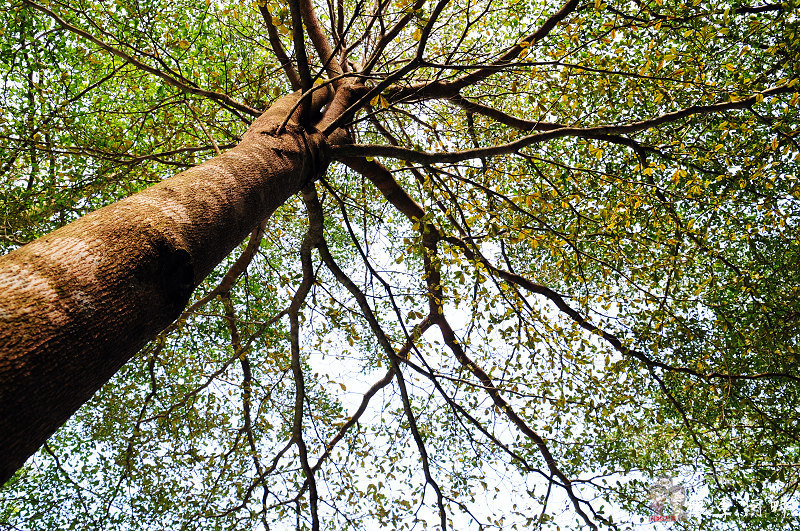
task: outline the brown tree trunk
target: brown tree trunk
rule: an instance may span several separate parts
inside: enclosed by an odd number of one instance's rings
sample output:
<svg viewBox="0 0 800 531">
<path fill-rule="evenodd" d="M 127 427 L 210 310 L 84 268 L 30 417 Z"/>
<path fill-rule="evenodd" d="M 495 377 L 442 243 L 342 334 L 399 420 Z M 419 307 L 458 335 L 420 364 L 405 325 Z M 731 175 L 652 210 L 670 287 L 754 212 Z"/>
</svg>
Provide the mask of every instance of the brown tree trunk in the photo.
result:
<svg viewBox="0 0 800 531">
<path fill-rule="evenodd" d="M 252 125 L 236 148 L 137 194 L 98 210 L 0 258 L 0 484 L 4 483 L 47 438 L 144 345 L 179 315 L 195 287 L 266 217 L 325 169 L 329 147 L 321 134 L 304 132 L 291 121 L 279 135 L 275 133 L 298 98 L 292 95 L 279 101 Z"/>
</svg>

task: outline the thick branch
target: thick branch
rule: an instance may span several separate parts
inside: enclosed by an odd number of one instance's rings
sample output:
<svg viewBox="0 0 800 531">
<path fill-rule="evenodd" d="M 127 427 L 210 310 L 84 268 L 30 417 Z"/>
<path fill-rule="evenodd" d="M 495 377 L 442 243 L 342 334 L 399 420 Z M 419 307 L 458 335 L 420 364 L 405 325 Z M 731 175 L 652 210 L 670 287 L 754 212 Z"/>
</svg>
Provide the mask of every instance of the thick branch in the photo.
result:
<svg viewBox="0 0 800 531">
<path fill-rule="evenodd" d="M 279 34 L 276 27 L 273 23 L 272 17 L 268 9 L 268 5 L 266 3 L 258 6 L 267 27 L 268 37 L 272 50 L 279 62 L 291 84 L 294 91 L 301 89 L 301 83 L 299 75 L 293 65 L 281 42 Z"/>
<path fill-rule="evenodd" d="M 422 164 L 451 163 L 515 153 L 528 146 L 563 137 L 600 138 L 616 135 L 629 134 L 653 128 L 695 115 L 705 115 L 726 111 L 746 108 L 756 103 L 760 98 L 787 92 L 793 90 L 788 83 L 739 100 L 706 105 L 694 105 L 681 110 L 666 113 L 654 118 L 628 124 L 595 126 L 591 127 L 562 127 L 522 137 L 514 141 L 497 146 L 479 148 L 467 150 L 438 153 L 419 151 L 399 146 L 391 146 L 375 144 L 346 145 L 333 148 L 332 153 L 337 160 L 347 157 L 357 157 L 376 156 L 389 157 Z"/>
<path fill-rule="evenodd" d="M 312 0 L 299 0 L 299 8 L 309 36 L 313 44 L 321 62 L 325 66 L 328 76 L 332 78 L 341 75 L 343 71 L 341 66 L 336 58 L 327 38 L 324 33 L 314 9 Z"/>
<path fill-rule="evenodd" d="M 312 78 L 305 46 L 302 16 L 299 4 L 299 0 L 288 0 L 292 22 L 292 33 L 298 72 L 299 73 L 300 85 L 303 92 L 308 91 L 312 85 Z"/>
</svg>

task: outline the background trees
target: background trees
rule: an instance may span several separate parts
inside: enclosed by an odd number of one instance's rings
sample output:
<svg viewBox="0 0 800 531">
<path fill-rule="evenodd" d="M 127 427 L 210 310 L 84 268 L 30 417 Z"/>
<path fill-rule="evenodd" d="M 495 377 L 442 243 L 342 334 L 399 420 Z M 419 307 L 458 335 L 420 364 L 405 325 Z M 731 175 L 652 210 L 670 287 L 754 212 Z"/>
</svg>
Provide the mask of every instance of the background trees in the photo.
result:
<svg viewBox="0 0 800 531">
<path fill-rule="evenodd" d="M 442 2 L 362 2 L 269 4 L 152 2 L 23 2 L 4 11 L 2 25 L 2 242 L 5 251 L 234 145 L 255 115 L 291 90 L 355 90 L 354 105 L 327 132 L 346 126 L 350 139 L 332 142 L 335 163 L 313 189 L 287 204 L 206 282 L 184 314 L 86 405 L 3 490 L 2 521 L 12 527 L 351 528 L 433 526 L 523 528 L 572 525 L 627 527 L 652 513 L 654 481 L 670 477 L 687 488 L 687 527 L 778 529 L 798 519 L 798 251 L 797 110 L 798 6 L 794 2 L 748 5 L 730 2 Z"/>
</svg>

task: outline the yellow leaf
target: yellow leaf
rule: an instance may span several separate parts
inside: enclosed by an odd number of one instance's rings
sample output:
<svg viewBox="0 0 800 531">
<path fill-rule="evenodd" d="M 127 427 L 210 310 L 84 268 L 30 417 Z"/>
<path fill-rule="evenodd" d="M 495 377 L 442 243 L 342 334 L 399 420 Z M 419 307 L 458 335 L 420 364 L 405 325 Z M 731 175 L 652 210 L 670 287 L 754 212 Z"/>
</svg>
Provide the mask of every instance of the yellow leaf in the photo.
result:
<svg viewBox="0 0 800 531">
<path fill-rule="evenodd" d="M 412 36 L 412 37 L 415 41 L 419 41 L 421 38 L 421 31 L 418 27 L 414 32 Z"/>
<path fill-rule="evenodd" d="M 373 106 L 377 105 L 381 96 L 378 94 L 370 100 L 370 105 Z"/>
</svg>

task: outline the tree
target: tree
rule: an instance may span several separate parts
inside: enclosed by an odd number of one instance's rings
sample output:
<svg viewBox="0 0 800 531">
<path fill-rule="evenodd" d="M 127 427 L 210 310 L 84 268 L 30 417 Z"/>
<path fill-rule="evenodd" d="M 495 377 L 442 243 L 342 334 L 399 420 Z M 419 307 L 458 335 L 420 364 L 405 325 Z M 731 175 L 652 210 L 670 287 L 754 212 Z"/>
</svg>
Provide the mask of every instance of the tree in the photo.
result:
<svg viewBox="0 0 800 531">
<path fill-rule="evenodd" d="M 4 104 L 0 120 L 4 256 L 0 261 L 0 434 L 3 480 L 1 521 L 9 527 L 352 528 L 435 526 L 443 528 L 630 527 L 648 515 L 679 516 L 686 527 L 781 529 L 798 520 L 800 395 L 797 350 L 800 309 L 798 143 L 798 3 L 748 5 L 737 2 L 425 2 L 421 0 L 262 3 L 130 1 L 65 3 L 24 0 L 1 15 Z"/>
</svg>

